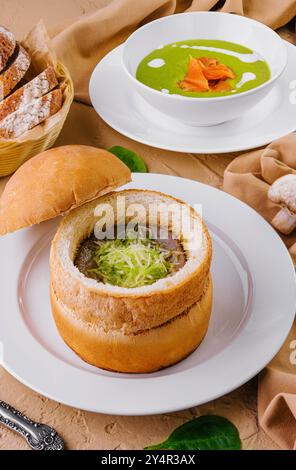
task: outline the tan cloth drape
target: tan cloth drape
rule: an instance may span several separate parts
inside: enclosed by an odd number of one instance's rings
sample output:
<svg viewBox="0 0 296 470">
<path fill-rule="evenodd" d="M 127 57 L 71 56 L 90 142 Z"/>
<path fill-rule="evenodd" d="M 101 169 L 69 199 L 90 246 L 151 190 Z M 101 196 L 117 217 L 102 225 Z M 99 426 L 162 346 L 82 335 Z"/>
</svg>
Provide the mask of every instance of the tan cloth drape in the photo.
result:
<svg viewBox="0 0 296 470">
<path fill-rule="evenodd" d="M 270 186 L 277 178 L 292 173 L 296 174 L 296 132 L 272 143 L 265 149 L 248 153 L 237 158 L 229 165 L 225 172 L 223 189 L 231 194 L 247 203 L 261 214 L 267 221 L 271 222 L 275 215 L 281 210 L 281 206 L 271 201 L 268 197 L 267 193 Z M 294 230 L 291 235 L 287 236 L 281 235 L 283 240 L 289 249 L 296 267 L 296 234 Z"/>
<path fill-rule="evenodd" d="M 244 15 L 264 23 L 274 29 L 276 29 L 283 25 L 287 24 L 296 14 L 296 2 L 293 0 L 226 0 L 220 10 L 220 11 Z M 192 4 L 188 11 L 206 10 L 207 11 L 222 3 L 215 0 L 193 0 Z"/>
<path fill-rule="evenodd" d="M 266 369 L 259 375 L 258 402 L 258 412 L 260 424 L 269 435 L 281 448 L 289 450 L 296 450 L 296 324 L 294 321 L 294 325 L 285 343 L 280 351 Z"/>
</svg>

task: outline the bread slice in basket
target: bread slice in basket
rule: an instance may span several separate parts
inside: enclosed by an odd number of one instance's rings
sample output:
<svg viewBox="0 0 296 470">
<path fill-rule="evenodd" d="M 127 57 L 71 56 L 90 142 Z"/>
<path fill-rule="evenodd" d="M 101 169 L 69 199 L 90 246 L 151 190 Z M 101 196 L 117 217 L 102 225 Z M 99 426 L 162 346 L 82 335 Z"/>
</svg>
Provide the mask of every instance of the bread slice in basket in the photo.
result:
<svg viewBox="0 0 296 470">
<path fill-rule="evenodd" d="M 17 42 L 12 32 L 0 26 L 0 151 L 2 155 L 0 167 L 0 173 L 4 176 L 12 173 L 27 159 L 39 152 L 52 146 L 62 128 L 74 95 L 73 84 L 69 73 L 64 66 L 55 59 L 55 55 L 49 42 L 45 27 L 42 22 L 31 31 L 23 42 Z M 59 115 L 34 131 L 27 132 L 60 111 Z M 49 93 L 56 88 L 55 92 Z"/>
<path fill-rule="evenodd" d="M 32 100 L 37 99 L 46 94 L 58 85 L 58 82 L 55 74 L 54 67 L 50 66 L 33 79 L 14 92 L 6 98 L 0 103 L 0 121 L 16 111 L 29 104 Z"/>
<path fill-rule="evenodd" d="M 12 55 L 15 49 L 16 45 L 16 41 L 14 36 L 12 32 L 8 31 L 5 27 L 0 26 L 0 72 L 5 68 L 9 59 Z"/>
<path fill-rule="evenodd" d="M 5 68 L 0 75 L 0 101 L 4 99 L 16 86 L 21 80 L 24 76 L 29 68 L 31 60 L 29 55 L 25 49 L 18 43 L 13 54 L 9 60 Z"/>
<path fill-rule="evenodd" d="M 60 89 L 57 89 L 37 99 L 33 99 L 27 104 L 21 107 L 11 114 L 7 115 L 0 123 L 0 138 L 7 139 L 12 138 L 16 138 L 25 132 L 41 123 L 48 118 L 60 110 L 62 105 L 62 93 Z"/>
</svg>

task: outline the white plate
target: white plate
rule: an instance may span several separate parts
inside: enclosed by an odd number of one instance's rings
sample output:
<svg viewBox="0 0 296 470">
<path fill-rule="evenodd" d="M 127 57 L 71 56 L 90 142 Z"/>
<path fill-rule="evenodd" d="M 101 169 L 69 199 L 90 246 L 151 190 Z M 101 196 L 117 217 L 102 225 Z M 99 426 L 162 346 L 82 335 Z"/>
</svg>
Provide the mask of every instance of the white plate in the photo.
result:
<svg viewBox="0 0 296 470">
<path fill-rule="evenodd" d="M 9 372 L 26 385 L 48 397 L 71 406 L 92 411 L 114 414 L 137 415 L 160 413 L 183 409 L 212 400 L 236 388 L 256 374 L 272 359 L 286 338 L 293 320 L 296 300 L 295 275 L 291 260 L 285 247 L 276 233 L 257 213 L 236 199 L 216 189 L 190 180 L 169 176 L 149 174 L 133 174 L 133 181 L 128 187 L 160 190 L 193 204 L 199 203 L 203 204 L 203 215 L 208 224 L 212 234 L 214 245 L 212 272 L 214 284 L 214 305 L 209 330 L 201 346 L 186 359 L 174 366 L 153 374 L 135 375 L 111 373 L 88 365 L 73 353 L 61 340 L 51 316 L 48 291 L 49 279 L 48 263 L 50 244 L 57 224 L 56 220 L 3 237 L 0 241 L 1 263 L 0 283 L 1 287 L 0 306 L 0 345 L 2 341 L 2 363 Z"/>
<path fill-rule="evenodd" d="M 99 115 L 113 128 L 122 134 L 132 139 L 154 147 L 175 151 L 197 153 L 221 153 L 245 150 L 262 146 L 295 130 L 296 126 L 295 114 L 296 110 L 296 104 L 290 99 L 292 92 L 290 85 L 295 79 L 296 47 L 285 41 L 288 52 L 288 66 L 269 95 L 255 107 L 242 117 L 226 123 L 209 127 L 193 127 L 185 125 L 167 117 L 145 102 L 130 86 L 123 71 L 121 63 L 122 46 L 117 47 L 101 60 L 94 70 L 90 82 L 89 91 L 92 104 Z"/>
</svg>

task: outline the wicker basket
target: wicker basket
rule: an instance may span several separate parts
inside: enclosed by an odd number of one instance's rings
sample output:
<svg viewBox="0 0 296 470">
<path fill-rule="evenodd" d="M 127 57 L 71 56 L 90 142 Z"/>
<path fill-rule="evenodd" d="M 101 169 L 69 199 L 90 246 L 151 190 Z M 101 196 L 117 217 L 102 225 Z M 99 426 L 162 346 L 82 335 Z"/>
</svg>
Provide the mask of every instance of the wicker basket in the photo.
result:
<svg viewBox="0 0 296 470">
<path fill-rule="evenodd" d="M 51 147 L 55 142 L 61 131 L 73 100 L 74 94 L 73 82 L 68 71 L 65 66 L 58 62 L 57 66 L 58 78 L 61 89 L 63 93 L 63 102 L 61 110 L 41 124 L 26 133 L 15 141 L 11 140 L 4 140 L 0 141 L 0 176 L 6 176 L 11 174 L 25 161 L 31 157 Z"/>
</svg>

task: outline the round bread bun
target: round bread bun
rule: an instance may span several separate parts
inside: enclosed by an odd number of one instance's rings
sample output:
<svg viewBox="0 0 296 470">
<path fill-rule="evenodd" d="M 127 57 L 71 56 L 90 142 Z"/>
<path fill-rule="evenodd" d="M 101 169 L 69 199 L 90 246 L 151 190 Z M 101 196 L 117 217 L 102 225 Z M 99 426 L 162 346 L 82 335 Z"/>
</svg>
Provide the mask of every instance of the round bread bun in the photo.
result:
<svg viewBox="0 0 296 470">
<path fill-rule="evenodd" d="M 157 327 L 179 315 L 201 299 L 208 278 L 212 253 L 211 240 L 207 229 L 200 217 L 194 209 L 185 203 L 170 196 L 158 192 L 134 189 L 114 192 L 89 203 L 71 212 L 63 219 L 53 240 L 51 248 L 50 261 L 51 285 L 56 296 L 62 304 L 84 322 L 98 325 L 107 332 L 111 330 L 120 330 L 126 334 L 135 334 L 141 331 Z M 178 214 L 182 214 L 182 230 L 180 239 L 186 254 L 186 261 L 184 266 L 172 275 L 158 280 L 152 284 L 134 288 L 119 287 L 114 285 L 106 284 L 85 276 L 74 264 L 75 257 L 81 242 L 93 233 L 95 225 L 98 220 L 96 210 L 106 206 L 112 208 L 113 218 L 108 214 L 106 224 L 111 227 L 118 222 L 117 204 L 124 198 L 125 204 L 125 214 L 135 204 L 145 208 L 149 214 L 151 224 L 159 225 L 158 215 L 150 215 L 149 207 L 160 207 L 163 215 L 168 214 L 173 206 Z M 194 237 L 191 244 L 188 243 L 189 232 L 188 228 L 192 222 L 196 224 L 198 236 Z M 138 213 L 137 222 L 141 224 L 147 224 L 146 215 Z M 173 225 L 168 228 L 173 232 L 175 229 Z"/>
<path fill-rule="evenodd" d="M 207 332 L 212 306 L 212 280 L 208 276 L 204 291 L 199 301 L 171 320 L 157 327 L 144 330 L 135 334 L 126 334 L 121 330 L 114 329 L 106 331 L 99 323 L 86 321 L 78 315 L 76 311 L 68 308 L 59 300 L 51 286 L 51 302 L 54 319 L 62 337 L 69 347 L 75 351 L 84 361 L 97 367 L 118 372 L 133 373 L 146 373 L 156 371 L 179 362 L 197 348 Z"/>
<path fill-rule="evenodd" d="M 109 192 L 131 181 L 131 174 L 129 168 L 124 164 L 113 154 L 105 150 L 88 146 L 78 145 L 68 145 L 51 149 L 41 153 L 24 163 L 9 180 L 0 199 L 0 234 L 2 235 L 55 217 Z"/>
</svg>

